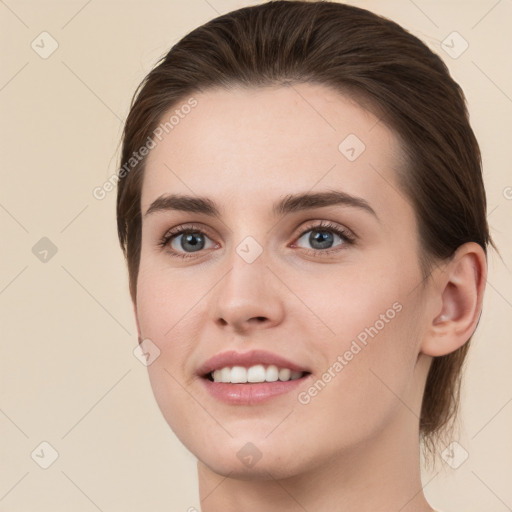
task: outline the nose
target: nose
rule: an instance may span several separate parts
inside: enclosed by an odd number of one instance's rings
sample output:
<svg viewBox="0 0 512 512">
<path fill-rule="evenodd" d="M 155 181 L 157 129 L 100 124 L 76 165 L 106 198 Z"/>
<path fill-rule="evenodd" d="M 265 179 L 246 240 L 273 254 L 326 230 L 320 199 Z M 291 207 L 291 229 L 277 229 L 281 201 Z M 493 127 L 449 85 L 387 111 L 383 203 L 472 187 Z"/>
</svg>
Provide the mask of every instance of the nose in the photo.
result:
<svg viewBox="0 0 512 512">
<path fill-rule="evenodd" d="M 214 321 L 220 328 L 240 334 L 248 334 L 251 330 L 265 329 L 279 325 L 283 321 L 284 311 L 283 286 L 267 266 L 263 254 L 254 262 L 248 263 L 235 253 L 231 268 L 215 288 L 216 292 L 213 296 L 213 309 Z"/>
</svg>

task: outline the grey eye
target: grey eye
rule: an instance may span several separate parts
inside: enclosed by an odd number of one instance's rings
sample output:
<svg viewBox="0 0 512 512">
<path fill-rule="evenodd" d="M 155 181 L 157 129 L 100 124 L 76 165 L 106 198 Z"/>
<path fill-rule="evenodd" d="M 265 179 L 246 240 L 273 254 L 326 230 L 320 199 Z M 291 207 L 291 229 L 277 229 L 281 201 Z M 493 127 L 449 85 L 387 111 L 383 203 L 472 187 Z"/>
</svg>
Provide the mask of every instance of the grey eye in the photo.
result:
<svg viewBox="0 0 512 512">
<path fill-rule="evenodd" d="M 341 242 L 343 242 L 342 238 L 338 235 L 327 229 L 320 229 L 312 229 L 305 233 L 297 240 L 298 245 L 302 239 L 306 238 L 308 243 L 310 244 L 313 249 L 329 249 L 333 247 L 335 237 L 339 238 Z"/>
<path fill-rule="evenodd" d="M 198 231 L 183 233 L 175 236 L 171 243 L 171 248 L 178 252 L 196 252 L 201 250 L 205 248 L 206 244 L 207 236 Z"/>
</svg>

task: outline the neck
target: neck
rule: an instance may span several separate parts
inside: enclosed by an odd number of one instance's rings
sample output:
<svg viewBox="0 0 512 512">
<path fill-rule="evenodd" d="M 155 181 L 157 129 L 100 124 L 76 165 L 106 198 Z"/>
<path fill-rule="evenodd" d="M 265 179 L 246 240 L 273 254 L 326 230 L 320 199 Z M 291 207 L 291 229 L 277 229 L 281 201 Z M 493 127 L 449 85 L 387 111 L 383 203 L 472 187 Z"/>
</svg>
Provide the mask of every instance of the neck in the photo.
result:
<svg viewBox="0 0 512 512">
<path fill-rule="evenodd" d="M 199 491 L 203 512 L 237 512 L 241 511 L 248 512 L 301 512 L 313 510 L 320 512 L 336 510 L 342 512 L 388 512 L 392 510 L 403 512 L 431 512 L 432 510 L 424 496 L 421 483 L 418 429 L 417 418 L 404 406 L 395 421 L 374 438 L 340 453 L 333 454 L 330 460 L 325 460 L 301 473 L 278 479 L 272 476 L 272 470 L 260 471 L 257 480 L 244 480 L 218 475 L 202 463 L 198 461 Z"/>
</svg>

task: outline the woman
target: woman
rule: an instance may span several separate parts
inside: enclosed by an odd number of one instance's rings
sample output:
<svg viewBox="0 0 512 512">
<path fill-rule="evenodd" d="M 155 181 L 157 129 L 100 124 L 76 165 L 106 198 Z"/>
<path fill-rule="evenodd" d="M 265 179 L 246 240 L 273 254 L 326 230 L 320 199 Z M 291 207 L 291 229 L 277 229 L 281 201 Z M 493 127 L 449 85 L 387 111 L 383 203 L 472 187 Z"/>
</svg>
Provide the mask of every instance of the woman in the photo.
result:
<svg viewBox="0 0 512 512">
<path fill-rule="evenodd" d="M 119 239 L 128 263 L 131 294 L 141 347 L 148 356 L 148 370 L 153 392 L 165 419 L 184 445 L 197 457 L 202 510 L 293 511 L 427 512 L 433 510 L 423 494 L 420 476 L 420 440 L 431 462 L 446 445 L 457 409 L 461 367 L 480 316 L 487 272 L 486 253 L 490 240 L 478 145 L 468 120 L 463 93 L 442 62 L 423 43 L 396 24 L 362 9 L 337 3 L 281 1 L 232 11 L 194 30 L 175 45 L 138 88 L 125 126 L 117 203 Z"/>
</svg>

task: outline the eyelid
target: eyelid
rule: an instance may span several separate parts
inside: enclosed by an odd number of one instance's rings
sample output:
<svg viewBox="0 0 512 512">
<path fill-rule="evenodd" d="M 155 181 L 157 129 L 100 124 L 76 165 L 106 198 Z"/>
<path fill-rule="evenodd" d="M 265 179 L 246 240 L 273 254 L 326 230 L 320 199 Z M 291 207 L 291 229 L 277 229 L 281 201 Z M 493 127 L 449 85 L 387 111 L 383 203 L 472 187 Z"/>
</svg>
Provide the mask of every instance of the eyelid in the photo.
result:
<svg viewBox="0 0 512 512">
<path fill-rule="evenodd" d="M 295 236 L 296 239 L 300 238 L 309 231 L 314 230 L 320 231 L 320 230 L 324 229 L 328 231 L 333 231 L 353 242 L 358 238 L 356 234 L 350 229 L 344 226 L 337 223 L 331 221 L 315 219 L 316 220 L 308 221 L 305 226 L 301 227 L 301 230 L 299 234 Z"/>
<path fill-rule="evenodd" d="M 182 234 L 184 232 L 189 231 L 200 232 L 205 234 L 209 234 L 210 232 L 209 228 L 199 223 L 190 222 L 192 223 L 186 223 L 175 226 L 167 230 L 162 237 L 162 239 L 170 236 Z"/>
</svg>

